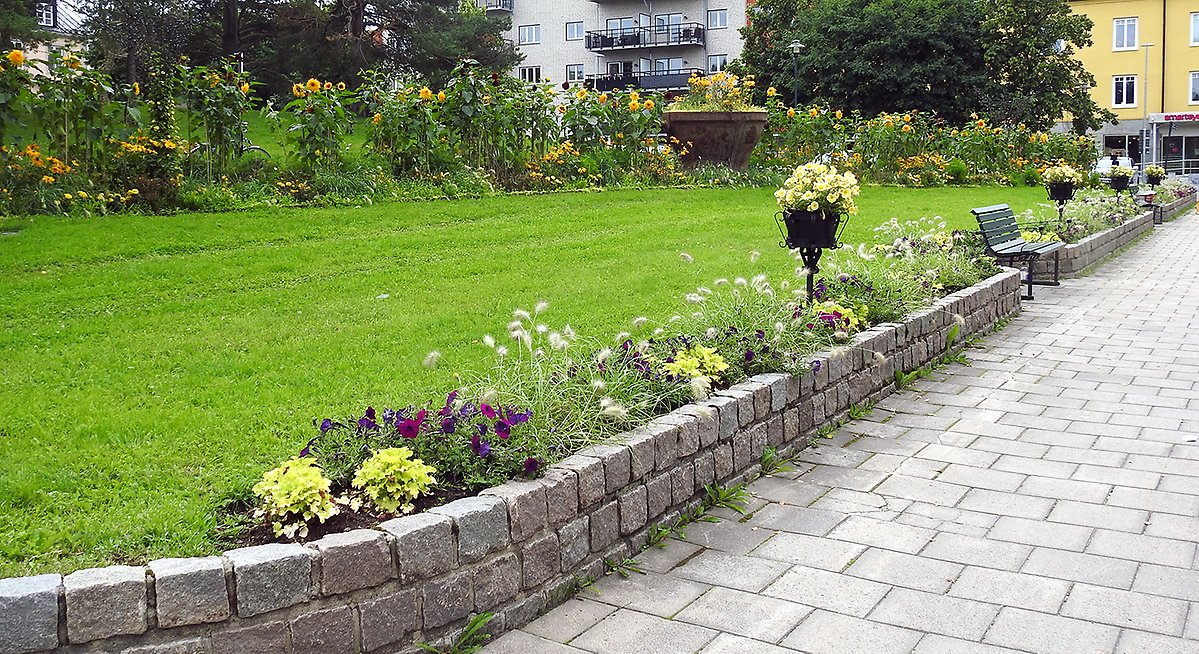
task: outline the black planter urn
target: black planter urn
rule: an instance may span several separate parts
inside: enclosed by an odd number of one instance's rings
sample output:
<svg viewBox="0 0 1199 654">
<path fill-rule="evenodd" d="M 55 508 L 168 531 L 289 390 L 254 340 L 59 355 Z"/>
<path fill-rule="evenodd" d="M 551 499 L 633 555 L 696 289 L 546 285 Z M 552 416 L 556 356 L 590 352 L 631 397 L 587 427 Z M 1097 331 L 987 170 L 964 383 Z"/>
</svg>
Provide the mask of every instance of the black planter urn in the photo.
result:
<svg viewBox="0 0 1199 654">
<path fill-rule="evenodd" d="M 1158 175 L 1147 175 L 1147 183 L 1151 186 L 1157 187 L 1162 181 L 1162 177 Z"/>
<path fill-rule="evenodd" d="M 1074 198 L 1076 189 L 1073 183 L 1067 182 L 1059 182 L 1047 184 L 1048 198 L 1056 202 L 1066 202 Z"/>
<path fill-rule="evenodd" d="M 790 249 L 810 248 L 833 249 L 837 247 L 838 229 L 841 223 L 840 214 L 819 210 L 814 212 L 796 209 L 784 209 L 783 214 L 783 221 L 785 228 L 785 245 Z"/>
<path fill-rule="evenodd" d="M 1120 176 L 1118 177 L 1114 176 L 1109 179 L 1109 184 L 1111 188 L 1118 192 L 1128 189 L 1130 184 L 1131 178 L 1126 176 Z"/>
</svg>

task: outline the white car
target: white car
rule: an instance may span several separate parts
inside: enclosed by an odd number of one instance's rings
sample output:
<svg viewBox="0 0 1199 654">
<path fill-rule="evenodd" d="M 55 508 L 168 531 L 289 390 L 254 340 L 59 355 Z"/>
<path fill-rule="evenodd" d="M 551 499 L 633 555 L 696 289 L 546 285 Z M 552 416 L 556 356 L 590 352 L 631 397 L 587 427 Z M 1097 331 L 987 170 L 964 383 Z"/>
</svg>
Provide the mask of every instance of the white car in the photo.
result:
<svg viewBox="0 0 1199 654">
<path fill-rule="evenodd" d="M 1136 169 L 1130 157 L 1121 157 L 1103 156 L 1096 163 L 1093 172 L 1103 178 L 1107 178 L 1112 167 L 1117 165 Z"/>
</svg>

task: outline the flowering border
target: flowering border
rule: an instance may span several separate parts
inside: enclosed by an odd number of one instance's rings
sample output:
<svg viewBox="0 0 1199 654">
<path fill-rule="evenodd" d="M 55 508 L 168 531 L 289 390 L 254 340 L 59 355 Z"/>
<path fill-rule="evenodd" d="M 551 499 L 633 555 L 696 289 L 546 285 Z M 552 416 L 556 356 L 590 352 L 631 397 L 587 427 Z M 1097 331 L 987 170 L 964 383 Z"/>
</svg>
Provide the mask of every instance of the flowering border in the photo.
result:
<svg viewBox="0 0 1199 654">
<path fill-rule="evenodd" d="M 513 481 L 429 511 L 384 522 L 380 527 L 331 535 L 307 544 L 275 544 L 231 550 L 218 557 L 156 560 L 145 566 L 114 566 L 71 573 L 0 580 L 0 653 L 107 651 L 146 654 L 173 652 L 354 652 L 395 651 L 418 641 L 447 644 L 476 611 L 496 614 L 488 629 L 495 634 L 517 628 L 571 597 L 580 578 L 602 575 L 605 560 L 624 560 L 646 544 L 651 526 L 669 521 L 698 505 L 710 483 L 735 483 L 758 474 L 761 454 L 769 446 L 785 454 L 804 448 L 822 425 L 845 418 L 851 406 L 880 399 L 894 391 L 895 370 L 911 371 L 944 353 L 956 325 L 963 336 L 982 332 L 1020 310 L 1019 272 L 1011 269 L 946 297 L 899 323 L 882 324 L 855 335 L 848 345 L 814 355 L 812 370 L 803 375 L 763 374 L 627 432 L 622 443 L 594 446 L 549 467 L 542 479 Z"/>
</svg>

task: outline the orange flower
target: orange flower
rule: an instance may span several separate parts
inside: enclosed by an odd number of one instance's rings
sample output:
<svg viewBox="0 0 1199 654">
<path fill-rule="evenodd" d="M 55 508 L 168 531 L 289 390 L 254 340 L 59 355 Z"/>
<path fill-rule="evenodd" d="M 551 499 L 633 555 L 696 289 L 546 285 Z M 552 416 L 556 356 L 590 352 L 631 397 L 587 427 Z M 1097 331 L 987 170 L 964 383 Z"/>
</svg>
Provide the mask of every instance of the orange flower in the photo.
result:
<svg viewBox="0 0 1199 654">
<path fill-rule="evenodd" d="M 816 108 L 811 108 L 808 113 L 812 117 L 817 117 L 819 114 L 819 110 Z"/>
<path fill-rule="evenodd" d="M 634 99 L 629 103 L 628 107 L 629 111 L 633 112 L 637 111 L 641 109 L 641 105 L 638 101 Z"/>
<path fill-rule="evenodd" d="M 445 102 L 447 97 L 445 92 L 440 90 L 437 94 L 437 98 L 439 102 L 443 103 Z"/>
<path fill-rule="evenodd" d="M 605 93 L 601 93 L 598 97 L 598 102 L 602 104 L 606 103 L 608 100 L 608 95 Z"/>
<path fill-rule="evenodd" d="M 902 131 L 905 133 L 909 133 L 913 131 L 913 129 L 909 124 L 905 124 L 904 126 L 903 124 Z"/>
<path fill-rule="evenodd" d="M 245 95 L 249 92 L 250 88 L 250 84 L 247 82 L 243 82 L 240 87 L 240 91 Z"/>
<path fill-rule="evenodd" d="M 17 49 L 13 49 L 6 55 L 6 59 L 14 66 L 20 66 L 25 63 L 26 59 L 23 51 Z"/>
</svg>

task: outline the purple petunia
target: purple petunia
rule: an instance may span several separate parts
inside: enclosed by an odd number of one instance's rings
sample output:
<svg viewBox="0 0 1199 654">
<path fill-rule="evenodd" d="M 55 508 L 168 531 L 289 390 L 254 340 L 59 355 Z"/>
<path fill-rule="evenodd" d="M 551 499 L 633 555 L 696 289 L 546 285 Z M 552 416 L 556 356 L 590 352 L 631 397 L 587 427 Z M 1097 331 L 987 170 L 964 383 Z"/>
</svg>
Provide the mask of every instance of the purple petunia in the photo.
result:
<svg viewBox="0 0 1199 654">
<path fill-rule="evenodd" d="M 331 430 L 335 426 L 332 420 L 326 417 L 321 423 L 319 428 L 322 435 Z"/>
<path fill-rule="evenodd" d="M 412 439 L 417 437 L 424 422 L 426 415 L 426 411 L 422 409 L 412 418 L 405 419 L 401 421 L 397 419 L 397 430 L 401 436 L 407 439 Z"/>
<path fill-rule="evenodd" d="M 482 403 L 479 407 L 480 413 L 485 417 L 489 419 L 495 419 L 497 416 L 495 409 L 490 405 L 486 403 Z"/>
<path fill-rule="evenodd" d="M 441 434 L 453 434 L 456 430 L 456 420 L 453 416 L 442 419 L 441 424 Z"/>
<path fill-rule="evenodd" d="M 368 407 L 365 413 L 357 422 L 358 427 L 360 431 L 365 431 L 378 429 L 379 425 L 375 420 L 376 416 L 375 409 L 372 407 Z"/>
<path fill-rule="evenodd" d="M 822 366 L 822 362 L 819 360 L 813 360 L 811 369 L 813 373 L 818 372 Z"/>
<path fill-rule="evenodd" d="M 505 440 L 509 438 L 511 431 L 511 424 L 504 420 L 498 420 L 494 426 L 494 433 L 500 438 Z"/>
<path fill-rule="evenodd" d="M 540 462 L 536 459 L 532 457 L 527 457 L 524 463 L 524 468 L 525 474 L 531 476 L 535 474 L 539 468 Z"/>
<path fill-rule="evenodd" d="M 482 458 L 486 458 L 491 452 L 491 447 L 489 443 L 481 439 L 480 435 L 477 435 L 471 438 L 470 445 L 471 449 L 474 453 Z"/>
<path fill-rule="evenodd" d="M 754 351 L 751 349 L 747 349 L 744 354 L 744 358 L 747 363 L 752 362 L 756 356 Z"/>
</svg>

